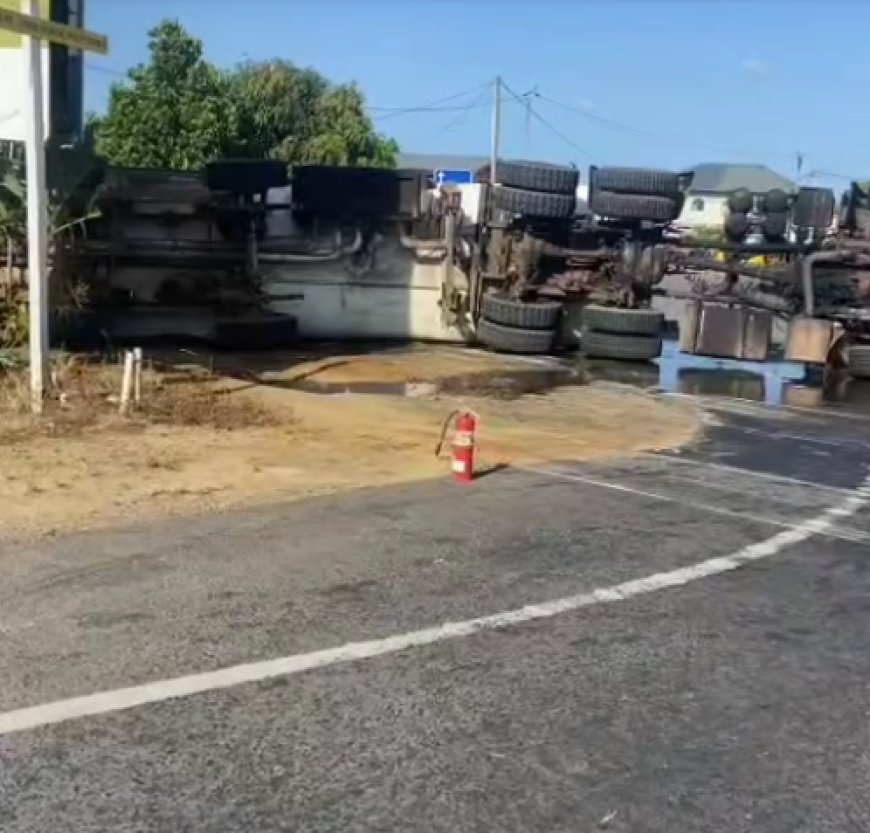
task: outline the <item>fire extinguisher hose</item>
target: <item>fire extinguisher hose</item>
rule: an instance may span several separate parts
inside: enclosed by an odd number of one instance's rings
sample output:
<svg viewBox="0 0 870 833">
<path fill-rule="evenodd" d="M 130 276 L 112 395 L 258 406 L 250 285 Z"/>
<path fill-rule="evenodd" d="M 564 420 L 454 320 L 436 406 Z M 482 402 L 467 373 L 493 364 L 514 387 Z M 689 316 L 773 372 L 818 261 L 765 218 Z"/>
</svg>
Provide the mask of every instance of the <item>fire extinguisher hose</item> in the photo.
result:
<svg viewBox="0 0 870 833">
<path fill-rule="evenodd" d="M 474 417 L 479 427 L 481 421 L 479 415 L 474 411 L 468 408 L 458 408 L 451 411 L 446 417 L 443 422 L 440 430 L 439 437 L 435 450 L 435 456 L 440 457 L 443 447 L 447 431 L 454 418 L 462 414 L 469 414 Z"/>
</svg>

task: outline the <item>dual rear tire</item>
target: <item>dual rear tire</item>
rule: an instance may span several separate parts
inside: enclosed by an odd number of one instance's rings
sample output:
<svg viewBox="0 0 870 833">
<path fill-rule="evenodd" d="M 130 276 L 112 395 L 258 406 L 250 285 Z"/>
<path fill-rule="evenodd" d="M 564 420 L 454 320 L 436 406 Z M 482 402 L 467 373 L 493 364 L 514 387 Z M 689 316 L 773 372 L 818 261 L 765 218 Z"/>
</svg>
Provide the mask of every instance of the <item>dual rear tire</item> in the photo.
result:
<svg viewBox="0 0 870 833">
<path fill-rule="evenodd" d="M 477 326 L 477 337 L 482 344 L 498 352 L 518 354 L 544 354 L 552 351 L 562 310 L 562 303 L 554 301 L 541 301 L 525 302 L 512 299 L 501 293 L 484 295 L 482 303 L 482 314 Z"/>
<path fill-rule="evenodd" d="M 661 355 L 664 314 L 659 311 L 647 309 L 627 309 L 590 305 L 583 310 L 583 332 L 580 346 L 588 358 L 614 359 L 628 361 L 649 361 Z"/>
</svg>

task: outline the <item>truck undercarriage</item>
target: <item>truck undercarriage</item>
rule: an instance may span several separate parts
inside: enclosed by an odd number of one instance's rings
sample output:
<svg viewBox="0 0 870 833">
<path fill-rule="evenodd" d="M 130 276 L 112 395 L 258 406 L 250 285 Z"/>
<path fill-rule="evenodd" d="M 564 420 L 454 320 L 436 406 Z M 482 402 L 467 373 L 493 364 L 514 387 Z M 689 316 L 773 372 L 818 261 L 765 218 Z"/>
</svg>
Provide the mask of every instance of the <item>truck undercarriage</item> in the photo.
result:
<svg viewBox="0 0 870 833">
<path fill-rule="evenodd" d="M 658 356 L 665 319 L 656 299 L 663 298 L 765 313 L 788 320 L 823 322 L 840 344 L 863 341 L 870 316 L 870 199 L 855 185 L 845 197 L 835 223 L 833 194 L 823 189 L 731 195 L 720 240 L 708 243 L 674 233 L 692 174 L 632 168 L 590 168 L 586 206 L 578 197 L 579 172 L 571 167 L 499 160 L 495 172 L 482 168 L 474 185 L 434 187 L 429 172 L 302 166 L 290 172 L 271 162 L 218 162 L 200 174 L 111 170 L 97 192 L 102 217 L 60 254 L 90 286 L 94 311 L 102 321 L 176 315 L 176 324 L 155 326 L 154 334 L 176 337 L 203 332 L 189 323 L 193 313 L 210 316 L 207 329 L 215 341 L 246 341 L 265 347 L 300 337 L 433 339 L 474 342 L 509 352 L 544 353 L 572 343 L 564 325 L 571 320 L 584 350 L 610 358 L 647 359 Z M 828 360 L 817 349 L 814 361 Z"/>
</svg>

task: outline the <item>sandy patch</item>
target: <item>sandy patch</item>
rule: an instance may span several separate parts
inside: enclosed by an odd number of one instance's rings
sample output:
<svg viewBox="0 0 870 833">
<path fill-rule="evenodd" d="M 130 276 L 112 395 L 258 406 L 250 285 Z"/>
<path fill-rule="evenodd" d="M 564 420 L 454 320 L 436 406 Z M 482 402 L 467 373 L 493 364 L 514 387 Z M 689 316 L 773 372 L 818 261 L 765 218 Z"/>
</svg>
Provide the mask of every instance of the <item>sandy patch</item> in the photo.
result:
<svg viewBox="0 0 870 833">
<path fill-rule="evenodd" d="M 242 397 L 268 412 L 269 420 L 248 427 L 221 429 L 208 425 L 157 425 L 102 423 L 67 436 L 35 436 L 0 445 L 0 535 L 21 537 L 172 515 L 216 511 L 239 505 L 280 502 L 352 488 L 449 476 L 448 461 L 436 458 L 434 452 L 444 418 L 457 406 L 472 407 L 481 417 L 478 460 L 482 469 L 498 465 L 521 465 L 552 460 L 581 460 L 682 445 L 695 437 L 699 424 L 697 408 L 687 402 L 657 398 L 636 390 L 605 385 L 569 387 L 507 401 L 474 396 L 418 398 L 350 394 L 322 395 L 274 385 L 224 381 L 228 399 Z M 328 381 L 404 382 L 433 380 L 451 372 L 475 372 L 506 365 L 501 358 L 468 354 L 459 359 L 417 351 L 418 356 L 385 355 L 382 364 L 377 356 L 348 359 L 342 365 L 334 358 L 309 366 L 271 374 L 271 378 L 326 376 Z"/>
</svg>

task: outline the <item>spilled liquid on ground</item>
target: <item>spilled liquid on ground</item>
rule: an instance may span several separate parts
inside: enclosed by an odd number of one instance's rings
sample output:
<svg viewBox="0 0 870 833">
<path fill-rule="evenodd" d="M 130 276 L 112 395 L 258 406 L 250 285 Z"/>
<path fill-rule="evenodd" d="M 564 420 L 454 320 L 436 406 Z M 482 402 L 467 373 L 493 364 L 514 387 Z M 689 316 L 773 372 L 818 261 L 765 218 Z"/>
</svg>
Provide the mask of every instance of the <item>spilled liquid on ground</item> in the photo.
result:
<svg viewBox="0 0 870 833">
<path fill-rule="evenodd" d="M 761 363 L 681 354 L 675 341 L 665 343 L 662 356 L 653 362 L 589 360 L 576 356 L 533 360 L 511 368 L 460 373 L 418 381 L 320 381 L 316 378 L 271 381 L 267 384 L 305 392 L 330 395 L 359 394 L 423 397 L 466 394 L 507 400 L 546 392 L 559 387 L 583 385 L 603 381 L 671 393 L 745 400 L 776 406 L 815 408 L 833 407 L 870 415 L 870 382 L 852 379 L 842 372 L 823 379 L 816 369 L 798 363 L 776 360 Z"/>
</svg>

